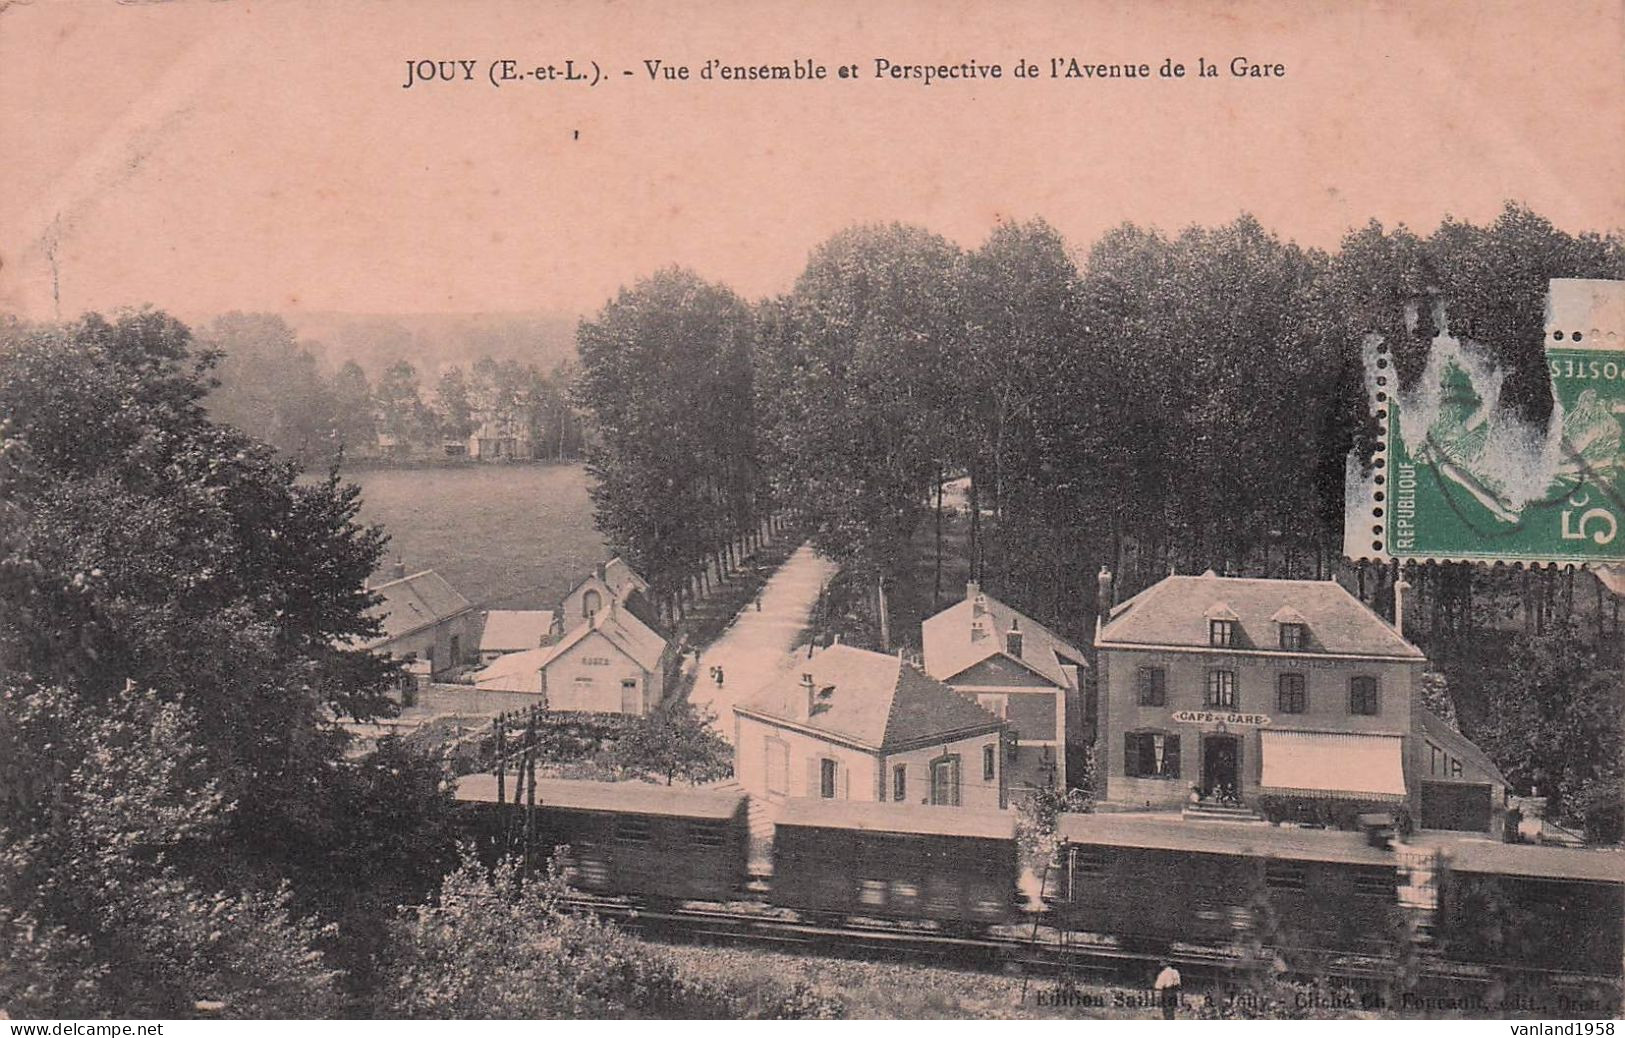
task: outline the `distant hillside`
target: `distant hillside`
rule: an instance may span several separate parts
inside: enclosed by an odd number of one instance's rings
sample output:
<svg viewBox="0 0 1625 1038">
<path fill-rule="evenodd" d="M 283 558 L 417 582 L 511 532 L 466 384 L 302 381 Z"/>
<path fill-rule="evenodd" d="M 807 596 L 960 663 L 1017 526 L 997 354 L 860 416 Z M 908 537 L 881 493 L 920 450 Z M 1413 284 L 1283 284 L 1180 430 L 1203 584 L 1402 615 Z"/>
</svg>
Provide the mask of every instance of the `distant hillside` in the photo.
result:
<svg viewBox="0 0 1625 1038">
<path fill-rule="evenodd" d="M 454 365 L 468 366 L 486 354 L 498 361 L 511 360 L 549 372 L 560 362 L 574 359 L 577 316 L 555 311 L 489 314 L 404 314 L 382 315 L 329 312 L 306 312 L 283 315 L 300 339 L 314 347 L 324 363 L 335 368 L 352 359 L 371 375 L 402 359 L 410 361 L 421 373 L 432 374 Z"/>
</svg>

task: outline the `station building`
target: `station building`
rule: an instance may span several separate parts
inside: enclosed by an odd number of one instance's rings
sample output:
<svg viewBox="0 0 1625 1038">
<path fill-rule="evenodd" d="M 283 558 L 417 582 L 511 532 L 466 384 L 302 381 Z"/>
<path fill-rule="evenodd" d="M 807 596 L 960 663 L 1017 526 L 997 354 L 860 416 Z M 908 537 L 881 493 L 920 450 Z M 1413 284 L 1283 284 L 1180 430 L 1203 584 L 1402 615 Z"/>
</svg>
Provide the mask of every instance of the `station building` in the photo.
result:
<svg viewBox="0 0 1625 1038">
<path fill-rule="evenodd" d="M 1426 658 L 1415 645 L 1336 582 L 1218 577 L 1211 571 L 1200 576 L 1170 576 L 1101 614 L 1095 640 L 1100 711 L 1096 760 L 1107 806 L 1123 809 L 1184 809 L 1192 804 L 1193 792 L 1209 801 L 1227 792 L 1268 817 L 1308 821 L 1403 805 L 1420 827 L 1500 833 L 1505 817 L 1505 779 L 1481 750 L 1424 706 L 1419 694 Z M 1102 572 L 1102 601 L 1110 603 L 1109 573 Z"/>
<path fill-rule="evenodd" d="M 640 620 L 612 597 L 608 603 L 550 645 L 500 656 L 473 676 L 480 689 L 532 693 L 547 710 L 647 715 L 664 700 L 666 676 L 672 662 L 672 647 L 667 640 Z"/>
</svg>

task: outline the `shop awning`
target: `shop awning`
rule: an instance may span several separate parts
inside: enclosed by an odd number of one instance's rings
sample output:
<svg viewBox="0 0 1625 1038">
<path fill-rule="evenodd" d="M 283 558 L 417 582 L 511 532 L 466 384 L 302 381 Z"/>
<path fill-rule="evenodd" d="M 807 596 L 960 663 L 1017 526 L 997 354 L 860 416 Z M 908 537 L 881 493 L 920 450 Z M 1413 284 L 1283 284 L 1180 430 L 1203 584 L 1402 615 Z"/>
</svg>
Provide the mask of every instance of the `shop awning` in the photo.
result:
<svg viewBox="0 0 1625 1038">
<path fill-rule="evenodd" d="M 1261 787 L 1267 792 L 1309 796 L 1360 799 L 1403 800 L 1406 794 L 1403 766 L 1404 736 L 1263 730 Z"/>
</svg>

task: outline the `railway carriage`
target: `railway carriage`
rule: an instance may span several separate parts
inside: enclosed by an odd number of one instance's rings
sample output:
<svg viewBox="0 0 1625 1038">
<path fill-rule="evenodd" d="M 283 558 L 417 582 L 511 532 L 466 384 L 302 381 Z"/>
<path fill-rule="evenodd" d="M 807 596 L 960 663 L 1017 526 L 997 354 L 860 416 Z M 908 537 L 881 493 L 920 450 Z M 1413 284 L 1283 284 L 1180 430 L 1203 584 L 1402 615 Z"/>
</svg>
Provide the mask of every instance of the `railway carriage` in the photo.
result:
<svg viewBox="0 0 1625 1038">
<path fill-rule="evenodd" d="M 1464 840 L 1449 847 L 1442 874 L 1436 935 L 1441 952 L 1454 961 L 1548 972 L 1620 977 L 1625 956 L 1625 852 L 1528 846 Z"/>
<path fill-rule="evenodd" d="M 979 929 L 1011 920 L 1015 908 L 1017 855 L 1013 815 L 1007 812 L 809 799 L 788 801 L 776 823 L 772 903 L 818 918 L 871 918 L 933 921 L 944 929 Z"/>
<path fill-rule="evenodd" d="M 1053 923 L 1060 929 L 1111 936 L 1128 948 L 1166 951 L 1175 943 L 1223 947 L 1254 937 L 1270 944 L 1337 953 L 1376 953 L 1389 947 L 1394 936 L 1400 876 L 1395 855 L 1352 833 L 1135 818 L 1105 814 L 1062 815 L 1057 834 L 1065 840 L 1045 891 Z"/>
<path fill-rule="evenodd" d="M 1314 966 L 1331 972 L 1395 950 L 1398 916 L 1410 908 L 1433 920 L 1434 953 L 1477 973 L 1504 968 L 1586 995 L 1625 972 L 1625 853 L 1516 846 L 1466 838 L 1435 848 L 1384 848 L 1354 833 L 1263 826 L 1211 824 L 1114 814 L 1067 814 L 1058 819 L 1061 848 L 1045 880 L 1046 921 L 1059 930 L 1091 934 L 1128 952 L 1156 953 L 1225 949 L 1256 940 L 1270 946 L 1320 954 Z M 808 799 L 784 803 L 776 824 L 770 904 L 818 921 L 901 920 L 955 934 L 1016 921 L 1018 856 L 1013 813 Z M 749 834 L 745 795 L 621 782 L 537 781 L 534 847 L 567 846 L 566 875 L 581 890 L 648 903 L 746 900 Z M 522 806 L 499 802 L 493 776 L 461 778 L 456 791 L 465 828 L 489 859 L 499 853 L 525 816 Z"/>
<path fill-rule="evenodd" d="M 567 844 L 566 876 L 572 885 L 589 892 L 658 901 L 726 900 L 736 895 L 745 881 L 748 850 L 747 799 L 743 793 L 659 786 L 645 783 L 539 779 L 536 783 L 535 845 L 547 850 Z M 481 847 L 492 857 L 509 827 L 522 824 L 524 806 L 498 803 L 495 777 L 475 774 L 459 779 L 455 794 Z"/>
</svg>

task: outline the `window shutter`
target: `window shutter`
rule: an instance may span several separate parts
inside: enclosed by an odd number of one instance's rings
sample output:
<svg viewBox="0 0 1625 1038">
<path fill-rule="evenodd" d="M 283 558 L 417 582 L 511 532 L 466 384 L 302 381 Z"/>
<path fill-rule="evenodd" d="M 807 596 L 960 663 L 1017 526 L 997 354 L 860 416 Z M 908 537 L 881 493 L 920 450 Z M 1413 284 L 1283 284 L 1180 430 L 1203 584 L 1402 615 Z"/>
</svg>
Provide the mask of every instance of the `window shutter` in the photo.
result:
<svg viewBox="0 0 1625 1038">
<path fill-rule="evenodd" d="M 1137 737 L 1133 734 L 1125 734 L 1124 741 L 1124 773 L 1126 777 L 1138 777 L 1140 773 Z"/>
<path fill-rule="evenodd" d="M 809 756 L 807 763 L 807 781 L 805 796 L 812 798 L 821 797 L 821 760 L 816 756 Z"/>
<path fill-rule="evenodd" d="M 850 771 L 837 765 L 838 776 L 841 782 L 842 798 L 847 800 L 851 800 L 850 789 L 850 780 L 851 776 Z"/>
<path fill-rule="evenodd" d="M 1180 739 L 1178 735 L 1167 735 L 1165 739 L 1165 765 L 1166 773 L 1169 777 L 1178 778 L 1180 774 Z"/>
</svg>

